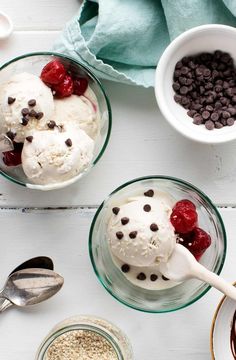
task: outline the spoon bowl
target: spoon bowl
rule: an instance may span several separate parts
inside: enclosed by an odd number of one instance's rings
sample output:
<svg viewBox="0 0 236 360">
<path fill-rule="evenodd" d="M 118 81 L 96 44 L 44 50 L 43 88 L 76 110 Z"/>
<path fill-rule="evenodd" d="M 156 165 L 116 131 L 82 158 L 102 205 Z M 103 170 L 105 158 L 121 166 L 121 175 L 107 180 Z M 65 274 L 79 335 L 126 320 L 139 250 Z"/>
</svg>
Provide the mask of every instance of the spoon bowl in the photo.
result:
<svg viewBox="0 0 236 360">
<path fill-rule="evenodd" d="M 236 288 L 222 278 L 207 269 L 197 261 L 190 251 L 180 244 L 176 244 L 175 248 L 167 263 L 160 263 L 159 268 L 163 275 L 171 280 L 178 281 L 184 281 L 191 278 L 196 278 L 205 282 L 209 284 L 217 289 L 232 299 L 236 301 Z"/>
<path fill-rule="evenodd" d="M 54 265 L 52 259 L 48 257 L 44 256 L 39 256 L 30 259 L 24 262 L 15 268 L 9 275 L 9 276 L 14 273 L 20 270 L 32 268 L 41 268 L 45 269 L 54 270 Z"/>
<path fill-rule="evenodd" d="M 0 297 L 6 298 L 13 304 L 20 307 L 25 306 L 37 304 L 43 301 L 48 299 L 57 293 L 61 288 L 65 280 L 58 274 L 51 270 L 35 268 L 36 269 L 26 269 L 17 271 L 10 275 L 3 289 L 0 294 Z"/>
</svg>

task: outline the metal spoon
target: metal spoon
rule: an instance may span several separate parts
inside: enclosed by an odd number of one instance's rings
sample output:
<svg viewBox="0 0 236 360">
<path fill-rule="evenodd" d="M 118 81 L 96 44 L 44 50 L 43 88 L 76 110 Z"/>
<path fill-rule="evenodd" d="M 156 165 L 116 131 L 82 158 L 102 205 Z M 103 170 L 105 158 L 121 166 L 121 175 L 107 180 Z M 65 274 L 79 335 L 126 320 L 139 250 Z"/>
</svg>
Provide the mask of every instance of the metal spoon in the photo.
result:
<svg viewBox="0 0 236 360">
<path fill-rule="evenodd" d="M 0 293 L 0 298 L 2 297 L 8 299 L 12 304 L 20 307 L 37 304 L 43 301 L 48 299 L 58 292 L 61 288 L 65 280 L 58 274 L 51 270 L 35 268 L 36 269 L 26 269 L 15 272 L 11 275 L 9 277 L 3 289 Z M 5 310 L 5 308 L 1 308 L 0 312 Z"/>
<path fill-rule="evenodd" d="M 175 248 L 170 258 L 167 263 L 160 263 L 159 268 L 163 275 L 168 278 L 175 281 L 183 281 L 192 278 L 196 278 L 205 282 L 216 288 L 223 293 L 232 299 L 236 301 L 236 288 L 232 285 L 214 273 L 208 270 L 197 261 L 190 251 L 180 244 L 176 244 Z"/>
<path fill-rule="evenodd" d="M 52 270 L 54 269 L 54 265 L 52 259 L 48 257 L 44 256 L 39 256 L 30 259 L 24 262 L 15 268 L 9 275 L 9 276 L 15 272 L 16 272 L 23 269 L 32 268 L 42 268 Z M 13 305 L 8 299 L 4 299 L 0 298 L 0 312 L 3 307 L 5 309 Z"/>
<path fill-rule="evenodd" d="M 20 270 L 32 268 L 41 268 L 45 269 L 54 270 L 54 265 L 52 259 L 48 257 L 44 256 L 39 256 L 30 259 L 24 262 L 15 268 L 9 275 L 9 276 L 15 272 L 19 271 Z"/>
</svg>

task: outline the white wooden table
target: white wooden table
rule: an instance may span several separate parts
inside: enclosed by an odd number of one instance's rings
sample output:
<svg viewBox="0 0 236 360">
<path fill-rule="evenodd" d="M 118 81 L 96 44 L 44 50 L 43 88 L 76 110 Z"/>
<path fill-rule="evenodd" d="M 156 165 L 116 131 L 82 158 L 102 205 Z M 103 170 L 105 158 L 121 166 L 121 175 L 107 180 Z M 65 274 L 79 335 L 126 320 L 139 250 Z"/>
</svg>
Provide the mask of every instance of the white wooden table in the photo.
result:
<svg viewBox="0 0 236 360">
<path fill-rule="evenodd" d="M 88 234 L 91 221 L 97 207 L 109 192 L 125 181 L 142 175 L 165 174 L 182 178 L 191 182 L 207 193 L 218 206 L 225 222 L 228 238 L 228 253 L 222 274 L 228 281 L 235 281 L 236 235 L 236 143 L 216 146 L 210 146 L 193 143 L 179 135 L 166 124 L 159 112 L 155 102 L 153 89 L 148 90 L 107 82 L 103 82 L 111 101 L 113 112 L 113 130 L 109 145 L 102 159 L 86 178 L 66 189 L 44 193 L 28 190 L 0 178 L 0 217 L 1 239 L 0 264 L 0 287 L 4 282 L 6 276 L 18 263 L 31 257 L 43 254 L 50 256 L 54 259 L 57 271 L 65 276 L 65 284 L 61 292 L 52 299 L 36 307 L 25 310 L 12 309 L 2 314 L 0 324 L 0 360 L 32 360 L 40 341 L 57 322 L 69 316 L 80 313 L 96 314 L 114 322 L 124 330 L 131 340 L 136 360 L 210 360 L 209 335 L 212 316 L 221 295 L 212 288 L 205 297 L 190 307 L 173 313 L 160 315 L 146 314 L 129 309 L 116 301 L 103 289 L 92 270 L 87 249 Z M 33 51 L 49 50 L 65 23 L 77 10 L 80 3 L 76 0 L 0 0 L 0 9 L 12 17 L 15 27 L 15 31 L 11 38 L 0 43 L 0 63 L 20 54 Z"/>
</svg>

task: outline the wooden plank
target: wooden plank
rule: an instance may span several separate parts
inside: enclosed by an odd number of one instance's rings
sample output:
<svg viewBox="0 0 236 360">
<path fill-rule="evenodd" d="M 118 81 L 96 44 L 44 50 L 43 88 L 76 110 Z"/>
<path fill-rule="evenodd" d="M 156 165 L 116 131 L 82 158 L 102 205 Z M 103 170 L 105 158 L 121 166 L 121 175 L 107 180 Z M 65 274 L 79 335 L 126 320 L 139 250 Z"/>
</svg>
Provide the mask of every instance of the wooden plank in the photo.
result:
<svg viewBox="0 0 236 360">
<path fill-rule="evenodd" d="M 17 56 L 32 52 L 41 51 L 47 51 L 51 49 L 54 41 L 59 35 L 60 31 L 15 31 L 10 38 L 0 42 L 0 66 L 4 63 Z"/>
<path fill-rule="evenodd" d="M 39 0 L 24 0 L 23 2 L 18 0 L 1 0 L 0 9 L 9 15 L 13 22 L 15 30 L 60 30 L 64 27 L 65 23 L 73 17 L 77 12 L 79 8 L 79 0 L 71 0 L 67 1 L 63 0 Z"/>
<path fill-rule="evenodd" d="M 44 211 L 40 210 L 36 211 L 6 210 L 0 211 L 0 221 L 2 245 L 2 255 L 0 264 L 1 282 L 2 286 L 7 275 L 16 265 L 30 257 L 44 254 L 52 257 L 55 262 L 55 269 L 65 277 L 65 285 L 61 292 L 52 299 L 33 308 L 24 310 L 10 309 L 1 315 L 0 328 L 1 338 L 0 359 L 14 360 L 19 359 L 32 360 L 40 342 L 50 329 L 59 321 L 71 315 L 89 313 L 104 317 L 117 324 L 126 332 L 132 343 L 136 360 L 152 359 L 169 360 L 177 359 L 186 360 L 209 360 L 210 356 L 209 347 L 209 336 L 211 321 L 217 304 L 222 295 L 215 290 L 211 290 L 200 300 L 191 306 L 177 312 L 161 315 L 147 314 L 136 311 L 122 305 L 112 298 L 99 283 L 94 273 L 89 259 L 87 242 L 90 223 L 95 210 L 78 210 Z M 227 280 L 232 281 L 236 280 L 236 275 L 234 268 L 236 253 L 236 245 L 235 241 L 236 229 L 235 217 L 236 209 L 222 209 L 221 213 L 224 219 L 228 234 L 228 250 L 226 263 L 222 274 Z"/>
</svg>

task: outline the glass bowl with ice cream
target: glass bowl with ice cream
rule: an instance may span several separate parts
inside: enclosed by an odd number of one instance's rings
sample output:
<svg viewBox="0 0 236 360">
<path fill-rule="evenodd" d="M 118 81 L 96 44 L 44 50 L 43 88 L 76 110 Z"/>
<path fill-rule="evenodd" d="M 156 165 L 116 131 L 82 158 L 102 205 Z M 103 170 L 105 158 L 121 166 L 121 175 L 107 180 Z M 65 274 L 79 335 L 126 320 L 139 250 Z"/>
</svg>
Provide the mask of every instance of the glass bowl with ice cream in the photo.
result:
<svg viewBox="0 0 236 360">
<path fill-rule="evenodd" d="M 48 190 L 61 188 L 73 183 L 89 171 L 101 157 L 107 145 L 111 129 L 111 110 L 108 98 L 100 82 L 85 66 L 74 60 L 61 54 L 45 52 L 27 54 L 14 59 L 3 65 L 0 69 L 0 168 L 2 175 L 16 183 L 33 189 Z"/>
<path fill-rule="evenodd" d="M 194 186 L 180 179 L 163 176 L 151 176 L 132 180 L 114 190 L 100 206 L 95 215 L 91 226 L 89 240 L 89 249 L 91 261 L 96 274 L 102 284 L 110 294 L 122 303 L 137 310 L 154 313 L 168 312 L 177 310 L 193 303 L 199 299 L 210 289 L 209 285 L 196 279 L 192 279 L 179 283 L 170 280 L 163 275 L 160 270 L 160 264 L 168 261 L 177 242 L 186 247 L 203 266 L 219 275 L 226 256 L 226 235 L 223 222 L 217 209 L 206 195 Z"/>
</svg>

